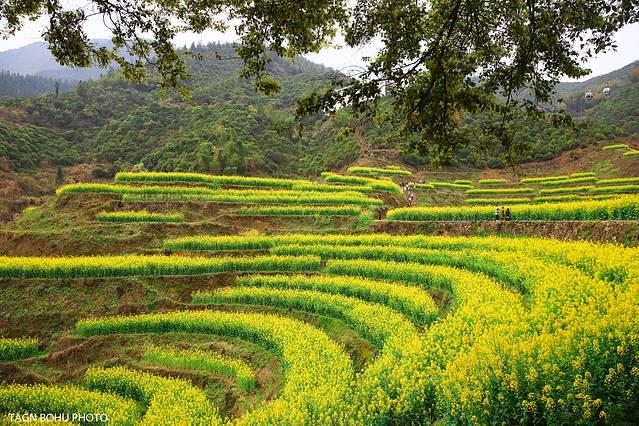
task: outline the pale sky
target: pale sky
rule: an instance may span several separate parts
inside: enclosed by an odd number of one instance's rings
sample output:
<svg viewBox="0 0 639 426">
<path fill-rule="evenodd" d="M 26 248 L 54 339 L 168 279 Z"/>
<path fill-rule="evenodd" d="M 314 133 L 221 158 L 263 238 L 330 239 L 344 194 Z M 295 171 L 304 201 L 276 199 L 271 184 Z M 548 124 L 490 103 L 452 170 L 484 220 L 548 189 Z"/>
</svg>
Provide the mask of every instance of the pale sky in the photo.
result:
<svg viewBox="0 0 639 426">
<path fill-rule="evenodd" d="M 639 22 L 622 28 L 616 36 L 617 50 L 601 54 L 587 62 L 587 67 L 592 70 L 592 74 L 582 79 L 586 79 L 613 71 L 631 62 L 639 59 Z M 335 42 L 336 47 L 326 48 L 319 53 L 305 55 L 310 60 L 344 72 L 366 65 L 361 58 L 367 56 L 374 56 L 376 52 L 375 44 L 354 48 L 339 46 L 339 42 Z M 21 31 L 14 36 L 7 40 L 0 39 L 0 51 L 17 48 L 27 44 L 42 40 L 41 33 L 47 22 L 44 18 L 33 22 L 28 22 Z M 175 40 L 177 46 L 189 45 L 193 42 L 209 42 L 213 41 L 228 42 L 234 41 L 235 37 L 232 30 L 225 33 L 209 31 L 201 34 L 187 33 L 179 34 Z M 87 27 L 89 36 L 93 38 L 110 38 L 110 33 L 98 17 L 90 20 Z M 70 4 L 79 0 L 68 0 Z"/>
</svg>

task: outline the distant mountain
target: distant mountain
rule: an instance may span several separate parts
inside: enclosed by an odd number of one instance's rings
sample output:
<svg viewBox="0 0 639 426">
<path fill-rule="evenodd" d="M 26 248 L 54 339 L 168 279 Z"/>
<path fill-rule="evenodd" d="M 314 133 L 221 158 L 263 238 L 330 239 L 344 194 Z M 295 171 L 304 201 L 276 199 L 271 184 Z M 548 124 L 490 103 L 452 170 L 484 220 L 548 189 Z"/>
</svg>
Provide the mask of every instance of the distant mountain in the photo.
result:
<svg viewBox="0 0 639 426">
<path fill-rule="evenodd" d="M 0 70 L 8 71 L 12 73 L 26 75 L 36 75 L 57 80 L 63 80 L 75 82 L 85 80 L 97 79 L 108 71 L 99 67 L 85 68 L 71 68 L 58 64 L 48 48 L 46 43 L 42 42 L 35 42 L 18 48 L 0 52 Z M 110 40 L 94 40 L 94 44 L 107 46 L 111 45 Z"/>
</svg>

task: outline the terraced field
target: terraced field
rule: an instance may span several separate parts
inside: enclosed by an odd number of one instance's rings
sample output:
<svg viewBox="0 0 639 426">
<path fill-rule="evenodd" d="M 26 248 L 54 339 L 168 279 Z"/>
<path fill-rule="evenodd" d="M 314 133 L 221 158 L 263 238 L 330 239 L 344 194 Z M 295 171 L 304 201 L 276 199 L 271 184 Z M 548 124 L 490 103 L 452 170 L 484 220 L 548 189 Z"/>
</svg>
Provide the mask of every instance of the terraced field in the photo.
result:
<svg viewBox="0 0 639 426">
<path fill-rule="evenodd" d="M 200 208 L 209 201 L 178 198 L 187 193 L 197 196 L 225 193 L 244 201 L 214 201 L 234 209 L 239 220 L 254 220 L 262 215 L 287 216 L 291 224 L 311 216 L 345 215 L 346 220 L 368 214 L 386 201 L 394 181 L 350 175 L 327 174 L 324 184 L 229 178 L 225 181 L 204 175 L 152 174 L 143 179 L 123 174 L 116 184 L 63 186 L 56 202 L 59 209 L 78 201 L 105 198 L 122 209 L 96 218 L 95 229 L 181 229 L 177 236 L 122 246 L 118 255 L 0 257 L 0 306 L 4 338 L 0 342 L 0 412 L 6 421 L 17 413 L 47 414 L 78 423 L 66 414 L 98 415 L 96 423 L 126 425 L 297 424 L 633 424 L 639 409 L 639 248 L 535 238 L 485 236 L 469 237 L 385 234 L 362 231 L 278 233 L 273 229 L 227 235 L 197 233 L 187 208 Z M 513 206 L 515 218 L 570 220 L 638 219 L 637 196 L 627 195 L 619 198 Z M 447 214 L 455 221 L 460 208 L 469 220 L 493 219 L 494 207 L 420 207 L 392 209 L 380 222 L 435 220 Z M 124 209 L 144 202 L 129 200 L 128 196 L 179 196 L 167 204 L 183 221 L 171 221 L 154 211 Z M 534 192 L 492 180 L 476 184 L 483 197 L 495 190 L 509 196 Z M 263 191 L 275 198 L 298 197 L 299 203 L 256 202 Z M 366 190 L 336 191 L 343 185 L 357 185 Z M 377 200 L 345 205 L 342 199 Z M 257 189 L 223 188 L 229 186 L 261 186 Z M 564 179 L 580 180 L 591 176 L 568 176 Z M 323 186 L 311 196 L 309 186 Z M 332 201 L 315 205 L 315 197 Z M 610 182 L 612 188 L 632 182 Z"/>
<path fill-rule="evenodd" d="M 266 348 L 281 363 L 283 385 L 276 398 L 258 401 L 241 415 L 228 417 L 211 403 L 204 392 L 188 380 L 163 378 L 134 366 L 91 366 L 79 387 L 12 385 L 0 390 L 0 407 L 5 414 L 16 410 L 64 412 L 70 410 L 106 412 L 122 424 L 174 424 L 166 419 L 191 424 L 234 422 L 243 424 L 424 423 L 440 420 L 456 423 L 523 422 L 573 423 L 607 421 L 614 423 L 629 420 L 638 408 L 634 392 L 638 384 L 639 253 L 634 249 L 583 243 L 568 243 L 542 239 L 480 238 L 374 235 L 315 235 L 296 234 L 273 236 L 195 236 L 165 241 L 165 248 L 186 255 L 166 258 L 166 262 L 181 265 L 196 261 L 191 252 L 216 254 L 244 252 L 250 257 L 222 258 L 233 277 L 226 286 L 193 291 L 189 306 L 178 310 L 79 319 L 69 334 L 81 338 L 156 335 L 181 333 L 189 346 L 189 336 L 215 340 L 219 335 L 248 341 Z M 148 347 L 143 362 L 191 375 L 222 374 L 237 382 L 242 392 L 251 392 L 245 381 L 256 376 L 245 361 L 207 351 Z M 6 281 L 34 278 L 45 279 L 48 286 L 55 286 L 62 278 L 95 276 L 97 258 L 70 258 L 60 262 L 77 272 L 41 272 L 57 264 L 51 259 L 2 258 L 0 270 Z M 287 315 L 287 311 L 340 320 L 370 345 L 374 353 L 357 372 L 352 357 L 322 329 Z M 141 275 L 158 275 L 155 269 L 138 269 L 138 258 L 113 258 L 112 263 Z M 246 264 L 261 264 L 260 271 L 277 275 L 244 275 Z M 216 273 L 220 270 L 192 270 L 184 273 Z"/>
</svg>

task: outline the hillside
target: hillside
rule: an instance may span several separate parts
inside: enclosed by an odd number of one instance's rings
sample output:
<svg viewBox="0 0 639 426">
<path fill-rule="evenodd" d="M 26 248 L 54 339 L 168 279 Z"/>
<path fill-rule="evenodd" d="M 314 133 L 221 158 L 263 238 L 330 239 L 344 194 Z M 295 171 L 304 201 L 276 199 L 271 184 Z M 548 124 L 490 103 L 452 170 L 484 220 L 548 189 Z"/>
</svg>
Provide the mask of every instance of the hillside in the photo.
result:
<svg viewBox="0 0 639 426">
<path fill-rule="evenodd" d="M 290 62 L 273 56 L 270 70 L 281 82 L 283 90 L 273 97 L 259 96 L 250 83 L 237 76 L 241 65 L 230 45 L 213 44 L 196 48 L 202 59 L 187 58 L 193 78 L 188 82 L 193 92 L 193 103 L 187 103 L 174 96 L 162 97 L 153 82 L 137 85 L 128 83 L 116 72 L 98 80 L 81 82 L 68 92 L 25 99 L 7 99 L 0 102 L 0 162 L 6 171 L 3 176 L 7 187 L 25 188 L 2 196 L 4 220 L 35 198 L 54 190 L 55 179 L 45 179 L 37 191 L 31 192 L 23 177 L 41 173 L 55 177 L 58 167 L 66 178 L 71 179 L 79 169 L 82 176 L 91 179 L 110 178 L 117 170 L 142 169 L 162 171 L 193 171 L 218 174 L 254 174 L 266 176 L 315 176 L 327 169 L 340 170 L 351 163 L 385 155 L 388 149 L 395 161 L 412 167 L 423 168 L 428 166 L 430 159 L 402 153 L 401 148 L 407 141 L 391 138 L 393 126 L 364 120 L 355 120 L 343 109 L 331 118 L 320 115 L 308 117 L 301 129 L 292 115 L 296 100 L 304 94 L 326 85 L 333 71 L 300 58 Z M 567 152 L 579 152 L 592 144 L 630 135 L 636 131 L 638 121 L 633 96 L 639 89 L 639 84 L 630 80 L 632 64 L 614 74 L 627 83 L 604 102 L 588 110 L 588 121 L 579 118 L 575 128 L 555 128 L 546 121 L 525 123 L 515 136 L 517 143 L 527 144 L 529 151 L 520 159 L 525 163 L 549 161 Z M 450 170 L 463 169 L 504 168 L 498 147 L 478 156 L 465 148 L 455 153 Z M 479 135 L 487 120 L 480 115 L 467 118 L 470 131 Z M 49 62 L 42 60 L 36 66 L 47 68 Z M 560 90 L 579 88 L 571 83 Z M 215 51 L 226 59 L 215 59 Z"/>
<path fill-rule="evenodd" d="M 273 73 L 280 78 L 284 90 L 274 97 L 257 96 L 250 84 L 239 78 L 237 73 L 241 65 L 237 60 L 215 60 L 212 51 L 218 49 L 223 56 L 233 56 L 230 46 L 208 46 L 204 60 L 191 60 L 189 64 L 194 77 L 189 83 L 193 90 L 193 104 L 187 104 L 175 98 L 162 99 L 153 84 L 131 85 L 115 74 L 94 82 L 82 82 L 71 92 L 60 95 L 4 102 L 0 114 L 8 121 L 20 126 L 26 123 L 56 132 L 82 154 L 80 161 L 118 162 L 119 167 L 141 163 L 153 170 L 209 171 L 222 173 L 247 172 L 282 175 L 316 173 L 328 166 L 340 166 L 356 158 L 357 150 L 355 143 L 348 147 L 349 135 L 339 133 L 341 126 L 339 117 L 329 123 L 321 116 L 310 118 L 304 133 L 298 134 L 292 113 L 295 100 L 304 93 L 326 85 L 326 70 L 301 59 L 291 62 L 275 58 L 271 66 Z M 346 141 L 338 157 L 330 151 L 336 140 Z M 20 167 L 14 162 L 9 163 L 14 167 Z"/>
</svg>

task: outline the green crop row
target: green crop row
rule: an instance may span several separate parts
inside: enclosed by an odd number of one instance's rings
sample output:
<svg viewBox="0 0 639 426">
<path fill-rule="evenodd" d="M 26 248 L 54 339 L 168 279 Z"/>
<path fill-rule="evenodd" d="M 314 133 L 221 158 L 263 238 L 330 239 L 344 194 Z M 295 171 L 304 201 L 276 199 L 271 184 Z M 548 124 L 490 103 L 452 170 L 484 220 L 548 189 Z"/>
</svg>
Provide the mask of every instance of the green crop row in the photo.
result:
<svg viewBox="0 0 639 426">
<path fill-rule="evenodd" d="M 265 206 L 260 207 L 243 207 L 238 214 L 246 216 L 357 216 L 362 213 L 362 209 L 358 207 L 350 206 Z"/>
<path fill-rule="evenodd" d="M 429 183 L 412 183 L 412 182 L 408 184 L 411 188 L 418 189 L 432 189 L 436 187 L 433 184 Z"/>
<path fill-rule="evenodd" d="M 117 395 L 139 401 L 147 408 L 141 424 L 150 426 L 155 425 L 183 424 L 200 425 L 222 425 L 222 421 L 217 410 L 207 399 L 202 391 L 192 386 L 189 381 L 181 379 L 159 377 L 145 372 L 134 371 L 123 367 L 104 368 L 92 367 L 87 370 L 85 377 L 85 384 L 89 389 Z"/>
<path fill-rule="evenodd" d="M 255 287 L 262 287 L 286 289 L 314 290 L 326 293 L 355 297 L 368 301 L 386 305 L 402 313 L 420 323 L 426 323 L 432 321 L 437 313 L 437 308 L 430 294 L 418 288 L 381 281 L 317 275 L 308 276 L 302 275 L 254 275 L 241 277 L 237 281 L 237 285 Z M 300 255 L 300 246 L 284 246 L 288 252 Z"/>
<path fill-rule="evenodd" d="M 365 175 L 390 175 L 407 176 L 412 175 L 412 172 L 398 168 L 386 168 L 364 167 L 349 167 L 347 170 L 347 174 L 352 175 L 362 174 Z"/>
<path fill-rule="evenodd" d="M 487 195 L 510 194 L 530 194 L 534 193 L 534 188 L 523 187 L 525 188 L 503 188 L 487 189 L 489 188 L 471 189 L 465 191 L 466 194 L 471 195 Z"/>
<path fill-rule="evenodd" d="M 291 190 L 295 191 L 316 192 L 346 192 L 344 191 L 353 192 L 360 192 L 368 194 L 373 190 L 371 186 L 361 185 L 348 185 L 350 186 L 338 185 L 323 184 L 313 183 L 302 183 L 300 184 L 296 184 L 291 187 Z"/>
<path fill-rule="evenodd" d="M 382 200 L 368 198 L 360 192 L 349 191 L 329 193 L 323 192 L 309 192 L 286 190 L 221 190 L 193 187 L 165 186 L 134 186 L 103 184 L 84 183 L 67 185 L 58 189 L 58 194 L 73 193 L 103 193 L 123 195 L 123 201 L 142 201 L 155 200 L 181 202 L 194 201 L 230 203 L 296 204 L 344 204 L 367 205 L 382 205 Z"/>
<path fill-rule="evenodd" d="M 502 185 L 510 184 L 514 183 L 506 179 L 498 178 L 500 179 L 481 179 L 477 182 L 481 185 Z"/>
<path fill-rule="evenodd" d="M 630 147 L 626 144 L 611 144 L 613 145 L 608 145 L 603 147 L 602 149 L 605 150 L 612 150 L 623 149 L 627 149 Z"/>
<path fill-rule="evenodd" d="M 531 198 L 470 198 L 464 200 L 464 204 L 475 205 L 487 205 L 496 206 L 522 204 L 527 204 L 531 202 Z"/>
<path fill-rule="evenodd" d="M 569 174 L 571 178 L 588 177 L 596 177 L 596 173 L 594 172 L 576 172 L 576 173 Z"/>
<path fill-rule="evenodd" d="M 196 293 L 193 297 L 195 303 L 233 303 L 257 305 L 299 310 L 338 318 L 350 324 L 363 336 L 382 349 L 376 358 L 359 376 L 350 393 L 343 398 L 342 421 L 329 413 L 324 413 L 324 421 L 314 424 L 353 423 L 353 419 L 358 419 L 358 424 L 375 424 L 378 419 L 392 418 L 408 420 L 421 418 L 426 413 L 423 403 L 425 396 L 424 381 L 425 371 L 419 371 L 426 348 L 421 342 L 417 328 L 402 315 L 383 305 L 366 302 L 356 298 L 310 290 L 299 290 L 257 287 L 237 287 L 218 290 L 212 293 Z"/>
<path fill-rule="evenodd" d="M 401 193 L 401 188 L 391 180 L 385 179 L 376 179 L 354 176 L 345 176 L 330 172 L 323 172 L 322 177 L 325 182 L 332 183 L 352 185 L 359 185 L 368 186 L 377 191 L 396 193 Z"/>
<path fill-rule="evenodd" d="M 195 349 L 183 349 L 171 347 L 162 347 L 152 346 L 146 349 L 142 359 L 144 362 L 167 367 L 195 370 L 199 372 L 208 372 L 232 377 L 236 379 L 241 390 L 248 391 L 254 389 L 256 385 L 255 374 L 250 366 L 240 359 L 231 358 L 221 354 L 210 351 L 206 351 Z"/>
<path fill-rule="evenodd" d="M 305 311 L 321 315 L 329 316 L 344 320 L 354 325 L 363 336 L 371 341 L 378 347 L 383 347 L 385 342 L 394 332 L 398 322 L 403 322 L 402 316 L 384 306 L 363 301 L 357 298 L 334 294 L 330 294 L 314 290 L 306 290 L 243 286 L 219 289 L 211 292 L 205 291 L 197 292 L 192 295 L 192 304 L 239 304 L 260 305 Z"/>
<path fill-rule="evenodd" d="M 587 186 L 579 186 L 559 188 L 543 189 L 539 190 L 539 195 L 545 195 L 566 194 L 571 194 L 588 193 L 592 189 L 596 187 L 589 185 Z"/>
<path fill-rule="evenodd" d="M 570 194 L 566 195 L 561 195 L 541 196 L 535 197 L 534 201 L 535 203 L 562 202 L 576 201 L 583 200 L 587 200 L 587 198 L 577 195 Z"/>
<path fill-rule="evenodd" d="M 592 194 L 620 194 L 627 193 L 625 194 L 635 193 L 639 192 L 639 185 L 620 185 L 618 186 L 608 186 L 591 188 L 589 191 Z"/>
<path fill-rule="evenodd" d="M 240 204 L 277 204 L 286 205 L 290 204 L 307 205 L 339 205 L 380 206 L 384 202 L 380 199 L 364 197 L 361 193 L 353 192 L 323 193 L 306 193 L 300 192 L 290 195 L 279 195 L 272 191 L 274 193 L 262 195 L 180 195 L 176 194 L 166 195 L 132 195 L 126 194 L 122 196 L 122 201 L 133 202 L 162 202 L 173 203 L 198 202 L 205 203 L 212 202 L 217 203 Z"/>
<path fill-rule="evenodd" d="M 537 205 L 518 205 L 511 207 L 511 213 L 513 220 L 639 220 L 639 198 L 632 197 L 608 200 L 567 202 L 563 203 L 549 203 Z M 419 208 L 402 208 L 390 210 L 387 214 L 388 221 L 424 221 L 447 220 L 494 220 L 494 209 L 490 207 L 421 207 Z"/>
<path fill-rule="evenodd" d="M 37 423 L 41 415 L 50 419 L 48 424 L 53 422 L 56 416 L 61 421 L 57 424 L 65 423 L 132 426 L 138 424 L 140 413 L 138 408 L 134 401 L 122 398 L 115 395 L 71 387 L 65 387 L 41 385 L 12 384 L 10 385 L 0 386 L 0 415 L 7 415 L 3 420 L 7 420 L 11 414 L 15 416 L 27 413 L 27 417 L 34 414 L 37 419 L 27 420 L 23 423 L 28 423 L 44 424 L 47 420 Z M 15 421 L 2 424 L 15 424 L 22 423 L 22 421 Z"/>
<path fill-rule="evenodd" d="M 247 424 L 324 424 L 331 419 L 331 413 L 339 412 L 345 395 L 349 392 L 351 380 L 354 374 L 351 360 L 338 344 L 317 328 L 296 320 L 271 315 L 212 311 L 182 311 L 167 313 L 112 317 L 79 321 L 75 331 L 82 336 L 140 333 L 164 333 L 175 332 L 236 337 L 264 345 L 280 358 L 285 380 L 278 399 L 274 401 L 266 401 L 242 417 L 240 422 Z M 164 408 L 169 411 L 172 406 L 168 405 Z"/>
<path fill-rule="evenodd" d="M 579 177 L 562 180 L 554 181 L 539 182 L 541 186 L 557 186 L 570 185 L 584 183 L 594 183 L 598 181 L 597 177 L 591 176 L 587 176 L 583 177 Z"/>
<path fill-rule="evenodd" d="M 56 190 L 56 194 L 83 193 L 100 193 L 121 195 L 124 194 L 213 194 L 226 191 L 221 191 L 213 189 L 202 187 L 172 186 L 141 186 L 95 183 L 77 183 L 64 185 Z"/>
<path fill-rule="evenodd" d="M 153 256 L 126 255 L 122 256 L 68 257 L 0 257 L 0 278 L 11 279 L 67 279 L 97 277 L 196 275 L 235 272 L 302 272 L 317 271 L 320 266 L 318 257 L 282 257 L 274 256 L 252 257 L 230 257 L 218 258 L 152 255 Z"/>
<path fill-rule="evenodd" d="M 195 173 L 187 173 L 173 172 L 169 173 L 157 172 L 138 172 L 134 173 L 128 172 L 118 172 L 115 177 L 115 182 L 197 182 L 227 186 L 271 187 L 276 188 L 290 188 L 297 184 L 312 184 L 308 180 L 268 178 L 239 176 L 218 176 Z"/>
<path fill-rule="evenodd" d="M 457 184 L 472 185 L 472 181 L 471 180 L 463 179 L 458 179 L 453 182 L 453 183 Z"/>
<path fill-rule="evenodd" d="M 596 183 L 601 186 L 612 185 L 635 184 L 639 184 L 639 177 L 631 177 L 627 178 L 621 178 L 609 179 L 600 180 Z"/>
<path fill-rule="evenodd" d="M 631 150 L 622 154 L 623 157 L 632 157 L 639 156 L 639 150 Z"/>
<path fill-rule="evenodd" d="M 569 176 L 565 175 L 562 175 L 558 176 L 550 176 L 542 177 L 524 178 L 520 180 L 520 183 L 524 184 L 529 183 L 537 183 L 553 181 L 563 181 L 569 179 Z M 578 176 L 573 176 L 576 177 Z"/>
<path fill-rule="evenodd" d="M 0 338 L 0 361 L 10 361 L 32 357 L 38 353 L 38 340 L 34 338 Z"/>
<path fill-rule="evenodd" d="M 442 188 L 465 189 L 469 189 L 474 187 L 470 184 L 462 183 L 440 182 L 431 182 L 426 184 L 416 184 L 416 188 Z"/>
<path fill-rule="evenodd" d="M 110 212 L 99 212 L 95 217 L 97 221 L 106 222 L 182 222 L 184 219 L 183 215 L 179 213 L 155 213 L 149 212 L 143 210 L 143 211 Z"/>
</svg>

